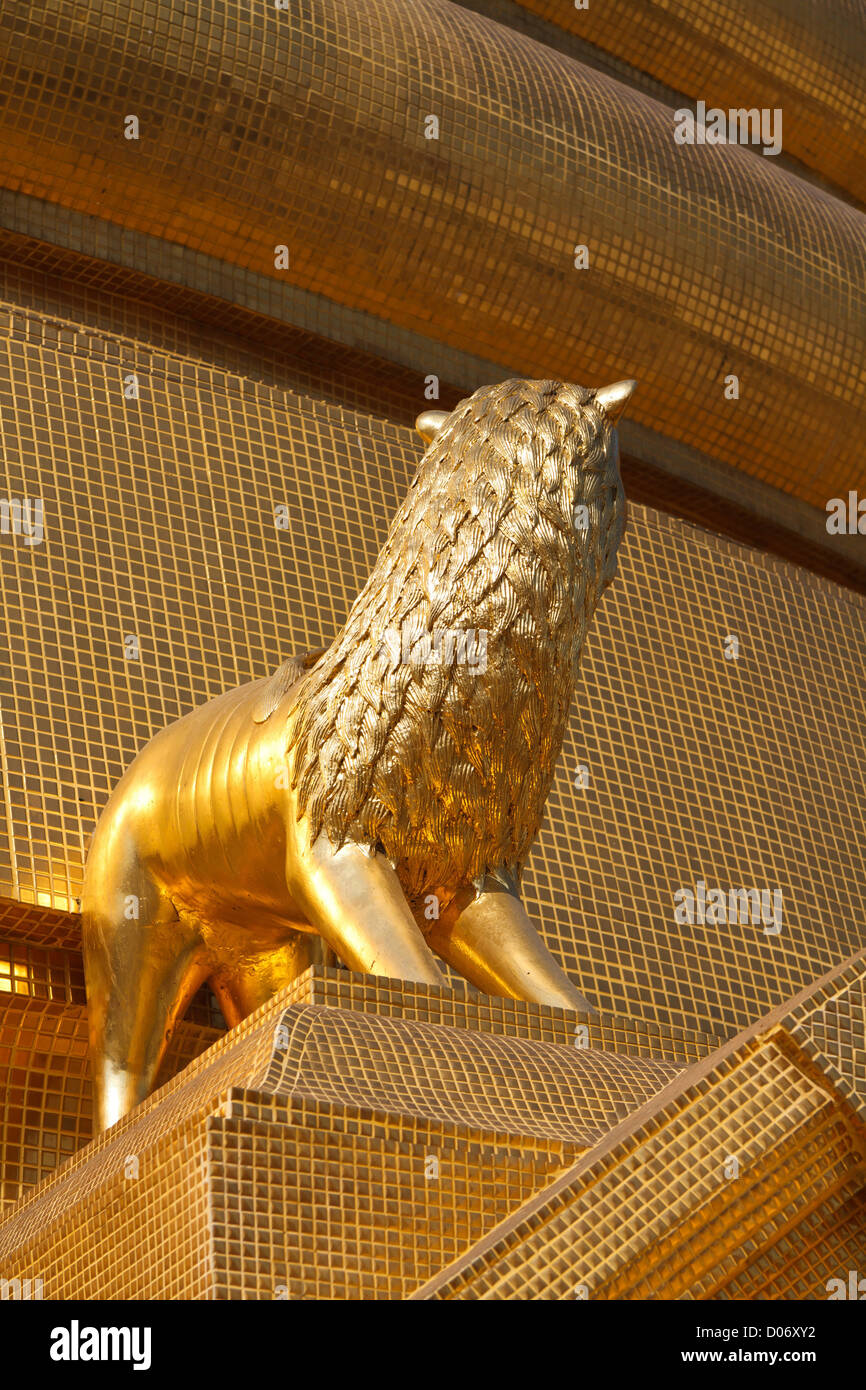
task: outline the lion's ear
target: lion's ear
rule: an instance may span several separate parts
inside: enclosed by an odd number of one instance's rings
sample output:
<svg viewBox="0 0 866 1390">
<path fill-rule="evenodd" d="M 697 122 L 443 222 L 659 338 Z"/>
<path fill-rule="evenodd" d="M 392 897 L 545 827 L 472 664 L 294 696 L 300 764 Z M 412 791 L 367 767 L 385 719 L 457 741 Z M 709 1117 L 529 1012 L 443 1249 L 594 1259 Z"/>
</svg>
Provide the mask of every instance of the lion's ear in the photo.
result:
<svg viewBox="0 0 866 1390">
<path fill-rule="evenodd" d="M 632 379 L 626 379 L 605 387 L 600 388 L 593 393 L 596 403 L 602 408 L 611 424 L 616 424 L 626 405 L 637 385 L 636 381 Z"/>
<path fill-rule="evenodd" d="M 430 410 L 422 413 L 416 418 L 415 427 L 428 445 L 434 441 L 448 417 L 448 412 L 437 410 Z"/>
</svg>

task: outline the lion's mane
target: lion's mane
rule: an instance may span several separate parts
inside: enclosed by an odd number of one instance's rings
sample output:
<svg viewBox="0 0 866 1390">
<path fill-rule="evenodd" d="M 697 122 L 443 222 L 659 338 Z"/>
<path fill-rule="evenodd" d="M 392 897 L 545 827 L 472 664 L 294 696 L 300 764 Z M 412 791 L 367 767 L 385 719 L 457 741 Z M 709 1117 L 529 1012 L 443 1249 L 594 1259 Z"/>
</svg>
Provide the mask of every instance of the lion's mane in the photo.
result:
<svg viewBox="0 0 866 1390">
<path fill-rule="evenodd" d="M 624 504 L 611 426 L 588 390 L 555 381 L 512 380 L 478 390 L 457 406 L 426 453 L 367 583 L 353 605 L 343 630 L 300 686 L 289 749 L 299 814 L 308 813 L 314 836 L 324 829 L 336 846 L 349 840 L 383 850 L 394 864 L 409 899 L 471 882 L 487 872 L 518 871 L 537 832 L 563 738 L 580 654 L 590 617 L 613 573 L 624 522 Z M 486 632 L 486 669 L 482 670 L 480 637 L 463 652 L 446 634 Z M 424 660 L 425 636 L 441 646 L 439 661 Z"/>
</svg>

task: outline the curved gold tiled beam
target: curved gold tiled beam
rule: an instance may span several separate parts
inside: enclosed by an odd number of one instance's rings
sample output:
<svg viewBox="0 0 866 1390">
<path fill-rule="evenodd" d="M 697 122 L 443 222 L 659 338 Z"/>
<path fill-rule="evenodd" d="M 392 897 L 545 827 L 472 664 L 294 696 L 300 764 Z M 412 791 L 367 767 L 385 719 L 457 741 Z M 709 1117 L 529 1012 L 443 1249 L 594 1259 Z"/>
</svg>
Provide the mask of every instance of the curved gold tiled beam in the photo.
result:
<svg viewBox="0 0 866 1390">
<path fill-rule="evenodd" d="M 585 10 L 576 10 L 569 0 L 516 0 L 517 5 L 588 41 L 706 106 L 783 108 L 784 150 L 862 203 L 866 202 L 866 3 L 862 0 L 788 0 L 783 8 L 776 0 L 681 0 L 650 4 L 643 0 L 620 0 L 614 5 L 593 3 Z"/>
<path fill-rule="evenodd" d="M 19 1 L 4 10 L 0 180 L 9 189 L 157 237 L 388 320 L 393 334 L 418 333 L 526 375 L 558 375 L 590 384 L 630 374 L 641 379 L 632 418 L 819 506 L 855 486 L 863 474 L 866 217 L 742 148 L 675 145 L 670 110 L 606 77 L 446 0 L 309 0 L 287 12 L 232 3 L 179 10 L 167 0 L 85 4 L 62 0 L 48 13 Z M 732 372 L 740 378 L 740 400 L 726 400 L 723 379 Z M 589 269 L 573 268 L 577 243 L 589 247 Z M 128 114 L 139 117 L 139 140 L 123 138 Z M 289 269 L 275 269 L 274 247 L 289 247 Z M 439 120 L 439 139 L 424 138 L 428 115 Z M 329 332 L 325 300 L 320 332 Z"/>
</svg>

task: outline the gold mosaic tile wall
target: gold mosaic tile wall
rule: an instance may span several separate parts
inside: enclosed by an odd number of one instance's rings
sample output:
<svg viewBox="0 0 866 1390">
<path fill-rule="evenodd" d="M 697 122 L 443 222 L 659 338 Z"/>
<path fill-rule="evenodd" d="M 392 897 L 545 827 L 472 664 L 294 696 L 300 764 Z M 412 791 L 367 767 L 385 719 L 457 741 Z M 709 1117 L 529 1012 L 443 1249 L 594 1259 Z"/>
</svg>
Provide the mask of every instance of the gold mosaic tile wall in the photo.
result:
<svg viewBox="0 0 866 1390">
<path fill-rule="evenodd" d="M 42 498 L 45 536 L 37 545 L 14 533 L 0 535 L 0 615 L 12 668 L 0 673 L 4 806 L 0 860 L 1 896 L 69 914 L 75 910 L 88 834 L 111 788 L 147 737 L 196 703 L 271 669 L 288 653 L 329 642 L 361 587 L 419 457 L 420 441 L 410 431 L 189 359 L 39 315 L 15 314 L 7 345 L 10 381 L 0 385 L 3 468 L 0 496 Z M 527 905 L 575 981 L 606 1011 L 724 1035 L 757 1017 L 862 945 L 864 925 L 863 767 L 866 763 L 866 606 L 861 597 L 634 505 L 617 578 L 595 620 L 547 821 L 524 878 Z M 782 931 L 767 935 L 761 923 L 677 924 L 674 894 L 702 883 L 726 891 L 755 889 L 782 894 Z M 124 641 L 137 640 L 138 659 L 126 659 Z M 287 530 L 276 526 L 276 507 L 286 507 Z M 139 398 L 124 394 L 134 375 Z"/>
<path fill-rule="evenodd" d="M 483 1002 L 430 987 L 383 985 L 392 1013 L 345 1008 L 346 994 L 369 1007 L 371 988 L 361 975 L 341 982 L 341 1008 L 294 1002 L 332 987 L 339 972 L 315 970 L 265 1005 L 20 1201 L 0 1227 L 0 1276 L 44 1280 L 44 1297 L 299 1298 L 718 1298 L 760 1289 L 775 1298 L 826 1298 L 826 1279 L 861 1267 L 864 1250 L 860 1194 L 866 1172 L 866 1129 L 852 1102 L 863 1102 L 862 1070 L 850 1056 L 824 1070 L 801 1042 L 843 1016 L 862 1037 L 864 952 L 731 1042 L 691 1066 L 669 1066 L 535 1039 L 555 1011 L 512 1002 L 493 1029 L 484 1026 Z M 604 1068 L 628 1067 L 646 1086 L 643 1105 L 632 1092 L 621 1123 L 609 1112 L 595 1147 L 581 1153 L 583 1120 L 596 1109 L 585 1082 Z M 560 1091 L 551 1129 L 551 1094 Z M 419 1021 L 422 1012 L 450 1024 Z M 508 1012 L 512 1032 L 499 1031 Z"/>
<path fill-rule="evenodd" d="M 445 1121 L 474 1130 L 498 1131 L 584 1147 L 596 1142 L 622 1115 L 636 1109 L 682 1071 L 681 1062 L 656 1058 L 638 1059 L 597 1050 L 461 1030 L 450 1027 L 298 1004 L 282 1015 L 287 1047 L 275 1055 L 262 1084 L 270 1093 L 312 1095 L 343 1106 L 362 1106 Z"/>
<path fill-rule="evenodd" d="M 628 1096 L 640 1098 L 677 1071 L 715 1049 L 715 1039 L 679 1028 L 601 1014 L 582 1020 L 569 1011 L 476 994 L 462 979 L 450 989 L 357 974 L 336 968 L 315 967 L 305 972 L 283 996 L 281 1008 L 312 1004 L 321 1009 L 403 1020 L 402 1041 L 406 1041 L 405 1022 L 438 1026 L 428 1040 L 466 1029 L 496 1037 L 554 1044 L 553 1056 L 565 1053 L 567 1070 L 588 1085 L 586 1106 L 594 1106 L 596 1125 L 624 1113 Z M 0 1214 L 93 1137 L 92 1085 L 87 1058 L 87 1023 L 79 952 L 51 950 L 46 957 L 65 957 L 64 974 L 74 982 L 65 996 L 56 984 L 52 1001 L 46 1001 L 41 971 L 15 980 L 15 997 L 0 1000 Z M 218 1042 L 217 1059 L 232 1045 L 201 991 L 173 1036 L 157 1084 L 164 1085 Z M 363 1055 L 345 1049 L 333 1079 L 319 1067 L 320 1079 L 332 1099 L 348 1104 L 352 1087 L 363 1087 L 367 1079 L 362 1063 L 378 1055 L 374 1045 Z M 413 1089 L 400 1058 L 396 1068 L 381 1067 L 380 1100 L 397 1098 L 397 1109 Z M 250 1073 L 277 1092 L 286 1090 L 286 1057 L 280 1054 L 269 1068 Z M 444 1089 L 437 1113 L 440 1120 L 447 1107 L 479 1101 L 463 1088 L 463 1096 Z M 571 1059 L 578 1020 L 585 1026 L 585 1046 L 576 1072 Z M 514 1104 L 506 1092 L 504 1099 L 515 1115 L 527 1093 L 525 1068 Z M 26 950 L 28 960 L 37 953 L 18 941 L 0 944 L 0 956 Z M 426 1057 L 420 1071 L 422 1105 L 414 1104 L 416 1115 L 423 1116 L 423 1081 L 430 1069 Z M 449 1072 L 448 1046 L 441 1057 L 440 1080 Z M 349 1043 L 365 1033 L 363 1019 L 349 1036 Z M 497 1076 L 486 1104 L 502 1090 Z M 323 1056 L 322 1046 L 309 1048 L 311 1055 Z M 298 1059 L 292 1054 L 289 1079 Z M 383 1036 L 382 1025 L 374 1025 L 376 1035 Z M 486 1043 L 479 1044 L 483 1065 Z M 643 1069 L 638 1059 L 650 1059 Z M 550 1095 L 544 1083 L 539 1093 Z"/>
<path fill-rule="evenodd" d="M 546 1062 L 552 1055 L 574 1074 L 575 1047 L 534 1042 L 536 1066 L 525 1070 L 520 1102 L 531 1129 L 509 1132 L 508 1121 L 521 1118 L 503 1075 L 485 1096 L 487 1127 L 466 1124 L 454 1114 L 454 1096 L 447 1085 L 427 1097 L 426 1115 L 415 1103 L 419 1080 L 447 1063 L 449 1046 L 484 1055 L 498 1038 L 494 1031 L 427 1025 L 340 1009 L 293 1004 L 315 992 L 319 972 L 312 972 L 221 1039 L 111 1130 L 102 1134 L 13 1208 L 0 1230 L 1 1277 L 44 1278 L 46 1298 L 111 1297 L 403 1297 L 573 1161 L 583 1144 L 535 1132 L 545 1128 Z M 467 1006 L 465 987 L 451 1001 L 449 991 L 418 986 L 391 989 L 392 1004 L 458 1017 Z M 528 1004 L 511 1004 L 512 1025 L 521 1036 L 498 1036 L 500 1046 L 518 1047 L 524 1063 L 537 1025 L 551 1012 Z M 334 1030 L 344 1046 L 344 1067 L 335 1074 L 321 1067 L 321 1039 Z M 354 976 L 340 985 L 359 1000 L 369 991 L 364 977 Z M 578 1070 L 590 1075 L 594 1053 L 579 1053 Z M 633 1061 L 633 1074 L 650 1077 L 650 1063 Z M 291 1036 L 287 1050 L 277 1041 L 280 1023 Z M 541 1082 L 540 1103 L 534 1110 L 534 1089 Z M 401 1054 L 397 1071 L 389 1047 Z M 338 1088 L 354 1087 L 354 1101 Z"/>
<path fill-rule="evenodd" d="M 828 1297 L 827 1278 L 844 1278 L 864 1260 L 862 1192 L 866 1169 L 863 1050 L 866 953 L 862 952 L 713 1054 L 685 1071 L 589 1152 L 419 1291 L 419 1298 L 573 1298 L 612 1299 L 756 1297 L 814 1299 Z M 835 1064 L 811 1043 L 833 1029 L 844 1042 Z"/>
<path fill-rule="evenodd" d="M 550 1185 L 417 1294 L 419 1298 L 466 1299 L 627 1299 L 720 1298 L 731 1281 L 751 1282 L 782 1262 L 764 1253 L 783 1234 L 838 1198 L 847 1201 L 862 1187 L 865 1165 L 864 1132 L 853 1130 L 837 1100 L 807 1079 L 769 1042 L 746 1049 L 727 1066 L 720 1062 L 704 1077 L 683 1074 L 681 1095 L 649 1103 L 641 1115 Z M 836 1222 L 819 1260 L 797 1270 L 802 1282 L 796 1294 L 780 1280 L 770 1297 L 826 1298 L 825 1266 L 844 1276 L 848 1266 L 832 1268 L 833 1258 L 853 1247 L 862 1263 L 864 1248 L 857 1231 L 849 1231 L 847 1248 Z M 729 1165 L 732 1155 L 740 1165 L 735 1177 Z"/>
<path fill-rule="evenodd" d="M 0 1214 L 91 1139 L 93 1131 L 92 1085 L 88 1055 L 88 1026 L 85 1006 L 17 997 L 10 999 L 0 996 Z M 191 1021 L 189 1017 L 175 1031 L 160 1072 L 160 1083 L 169 1079 L 223 1036 L 217 1029 Z"/>
<path fill-rule="evenodd" d="M 0 896 L 0 934 L 8 948 L 20 939 L 32 945 L 44 945 L 81 951 L 81 921 L 77 911 L 58 911 L 49 907 L 36 907 L 31 904 Z"/>
<path fill-rule="evenodd" d="M 518 1141 L 473 1141 L 441 1124 L 359 1112 L 347 1116 L 325 1103 L 299 1100 L 275 1115 L 267 1097 L 235 1090 L 223 1104 L 214 1104 L 206 1116 L 192 1117 L 145 1148 L 135 1132 L 114 1143 L 97 1184 L 83 1154 L 81 1167 L 69 1172 L 70 1205 L 60 1214 L 39 1206 L 12 1218 L 0 1237 L 0 1278 L 43 1278 L 45 1299 L 402 1298 L 550 1179 L 564 1158 Z M 124 1170 L 130 1151 L 141 1161 L 137 1177 L 130 1181 Z M 436 1181 L 424 1175 L 431 1154 L 438 1162 Z"/>
<path fill-rule="evenodd" d="M 789 0 L 784 5 L 771 0 L 667 0 L 662 4 L 647 4 L 645 0 L 619 0 L 613 5 L 590 4 L 580 10 L 566 0 L 515 0 L 519 6 L 588 41 L 695 100 L 704 99 L 708 107 L 784 109 L 784 149 L 861 202 L 866 202 L 866 9 L 854 0 Z"/>
<path fill-rule="evenodd" d="M 220 298 L 170 284 L 134 270 L 19 235 L 0 227 L 0 302 L 12 311 L 34 310 L 49 317 L 134 339 L 153 348 L 201 360 L 247 377 L 411 426 L 421 410 L 429 407 L 423 375 L 259 314 Z M 439 408 L 450 408 L 466 393 L 440 380 Z"/>
<path fill-rule="evenodd" d="M 239 1 L 181 12 L 169 1 L 60 0 L 50 11 L 12 0 L 0 21 L 7 39 L 0 84 L 0 185 L 30 201 L 30 236 L 51 241 L 55 208 L 71 209 L 127 228 L 130 247 L 145 234 L 175 244 L 212 259 L 215 293 L 232 300 L 232 267 L 317 295 L 313 331 L 331 336 L 331 301 L 388 322 L 385 356 L 400 357 L 409 333 L 529 375 L 549 374 L 594 383 L 633 374 L 641 380 L 633 418 L 819 507 L 862 482 L 864 277 L 864 215 L 740 147 L 675 145 L 671 111 L 636 91 L 447 0 L 309 0 L 302 9 L 251 11 Z M 725 377 L 740 378 L 739 400 L 725 399 Z M 87 51 L 86 81 L 68 55 Z M 588 269 L 573 267 L 578 245 L 588 247 Z M 126 138 L 128 114 L 139 117 L 138 139 Z M 279 246 L 287 247 L 288 268 L 275 267 Z"/>
<path fill-rule="evenodd" d="M 39 947 L 29 942 L 0 938 L 0 993 L 80 1004 L 86 1003 L 83 963 L 79 953 L 68 949 Z"/>
<path fill-rule="evenodd" d="M 211 1296 L 219 1298 L 401 1299 L 544 1183 L 556 1169 L 549 1156 L 512 1144 L 469 1143 L 443 1126 L 422 1121 L 382 1124 L 382 1117 L 361 1112 L 352 1125 L 328 1107 L 294 1106 L 286 1124 L 243 1115 L 266 1108 L 232 1101 L 232 1118 L 214 1117 L 209 1126 L 210 1191 L 214 1253 Z M 425 1176 L 425 1165 L 433 1155 L 437 1164 L 435 1182 Z"/>
<path fill-rule="evenodd" d="M 207 1133 L 189 1124 L 185 1130 L 169 1133 L 147 1152 L 142 1172 L 128 1166 L 127 1158 L 139 1159 L 138 1151 L 115 1153 L 112 1177 L 95 1192 L 88 1190 L 88 1172 L 74 1173 L 75 1197 L 84 1209 L 84 1228 L 68 1219 L 54 1220 L 44 1212 L 31 1225 L 11 1260 L 7 1253 L 8 1278 L 42 1279 L 45 1299 L 194 1299 L 207 1297 L 211 1283 L 209 1267 L 209 1188 L 202 1180 L 206 1162 Z"/>
<path fill-rule="evenodd" d="M 841 1279 L 848 1285 L 848 1272 L 862 1268 L 866 1242 L 866 1191 L 856 1180 L 835 1193 L 806 1215 L 793 1230 L 784 1230 L 779 1238 L 718 1292 L 718 1298 L 738 1300 L 763 1300 L 827 1298 L 830 1281 Z"/>
<path fill-rule="evenodd" d="M 444 988 L 350 972 L 341 968 L 314 966 L 299 977 L 292 988 L 290 1002 L 322 1005 L 328 1008 L 374 1013 L 381 1018 L 392 1017 L 538 1041 L 572 1047 L 576 1042 L 576 1023 L 579 1019 L 585 1028 L 586 1047 L 636 1058 L 678 1059 L 682 1066 L 707 1055 L 718 1046 L 718 1038 L 670 1024 L 608 1015 L 578 1015 L 568 1010 L 481 994 L 460 977 Z"/>
<path fill-rule="evenodd" d="M 85 1007 L 15 998 L 0 998 L 0 1092 L 3 1124 L 0 1128 L 0 1213 L 4 1213 L 12 1201 L 50 1173 L 85 1144 L 92 1135 L 92 1110 Z"/>
<path fill-rule="evenodd" d="M 0 303 L 147 343 L 149 347 L 204 360 L 231 372 L 410 426 L 428 402 L 425 375 L 253 312 L 215 296 L 169 284 L 150 275 L 0 229 Z M 623 447 L 621 470 L 628 497 L 767 551 L 862 592 L 866 592 L 866 544 L 853 537 L 826 537 L 823 517 L 791 498 L 802 524 L 798 530 L 753 509 L 755 499 L 743 494 L 736 503 L 693 481 L 666 472 L 627 453 Z M 438 407 L 449 410 L 467 393 L 440 378 Z M 817 515 L 818 537 L 805 525 Z"/>
</svg>

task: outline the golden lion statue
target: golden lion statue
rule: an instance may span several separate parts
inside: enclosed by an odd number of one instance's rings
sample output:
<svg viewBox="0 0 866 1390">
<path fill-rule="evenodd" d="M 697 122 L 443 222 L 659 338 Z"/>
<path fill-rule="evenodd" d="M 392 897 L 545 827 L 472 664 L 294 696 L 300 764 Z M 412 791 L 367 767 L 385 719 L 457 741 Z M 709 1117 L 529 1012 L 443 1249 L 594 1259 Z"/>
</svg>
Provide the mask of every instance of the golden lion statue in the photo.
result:
<svg viewBox="0 0 866 1390">
<path fill-rule="evenodd" d="M 518 896 L 519 873 L 539 826 L 565 729 L 580 651 L 593 610 L 613 574 L 625 517 L 615 424 L 635 385 L 628 380 L 596 391 L 554 381 L 511 380 L 478 390 L 450 413 L 426 412 L 417 423 L 429 446 L 373 570 L 333 645 L 320 653 L 290 658 L 271 676 L 229 691 L 164 729 L 141 751 L 112 794 L 95 830 L 86 866 L 82 905 L 86 974 L 99 1121 L 108 1127 L 149 1094 L 170 1032 L 201 983 L 209 979 L 231 1027 L 320 957 L 323 942 L 352 970 L 442 985 L 436 954 L 484 991 L 575 1009 L 591 1008 L 541 942 Z"/>
</svg>

